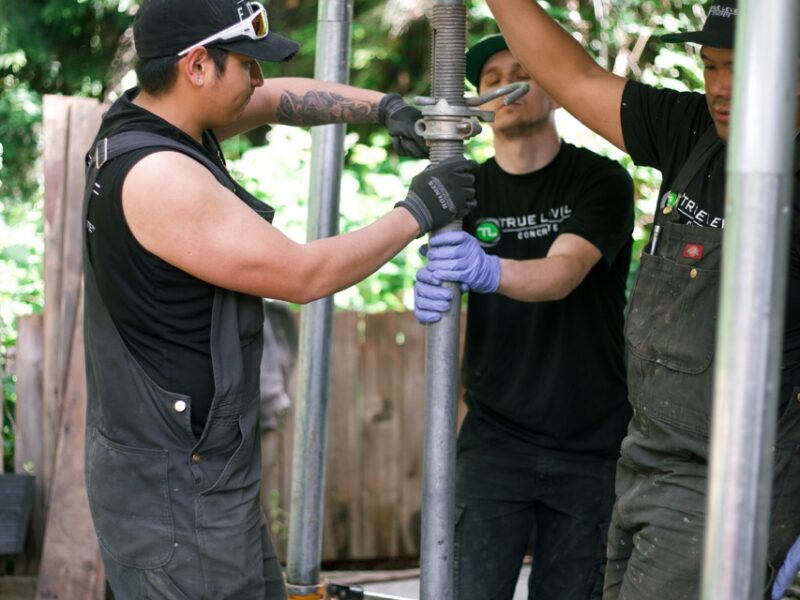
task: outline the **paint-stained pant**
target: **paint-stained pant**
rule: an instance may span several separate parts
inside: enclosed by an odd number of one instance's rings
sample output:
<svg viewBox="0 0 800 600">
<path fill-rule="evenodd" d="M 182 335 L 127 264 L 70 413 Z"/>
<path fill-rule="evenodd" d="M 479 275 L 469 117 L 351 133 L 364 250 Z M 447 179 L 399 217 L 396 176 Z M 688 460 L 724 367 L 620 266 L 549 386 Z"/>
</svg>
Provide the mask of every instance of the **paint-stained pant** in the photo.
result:
<svg viewBox="0 0 800 600">
<path fill-rule="evenodd" d="M 700 596 L 706 502 L 707 465 L 687 454 L 684 461 L 677 460 L 659 465 L 666 470 L 635 470 L 622 459 L 617 469 L 617 498 L 608 535 L 608 558 L 603 600 L 697 600 Z M 800 527 L 800 445 L 793 443 L 783 444 L 779 441 L 774 452 L 774 475 L 764 598 L 768 600 L 771 583 Z M 779 422 L 779 439 L 800 427 L 800 400 L 785 407 Z M 800 388 L 796 388 L 793 395 L 800 393 Z"/>
</svg>

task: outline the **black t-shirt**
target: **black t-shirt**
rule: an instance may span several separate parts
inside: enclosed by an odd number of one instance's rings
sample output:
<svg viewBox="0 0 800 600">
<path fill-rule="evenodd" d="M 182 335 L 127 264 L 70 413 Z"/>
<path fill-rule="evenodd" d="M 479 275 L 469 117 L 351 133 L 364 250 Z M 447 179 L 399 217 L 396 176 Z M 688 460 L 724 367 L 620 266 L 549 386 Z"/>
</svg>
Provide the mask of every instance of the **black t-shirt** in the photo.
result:
<svg viewBox="0 0 800 600">
<path fill-rule="evenodd" d="M 636 164 L 655 167 L 662 172 L 662 182 L 659 198 L 670 191 L 670 186 L 700 138 L 713 124 L 703 94 L 653 88 L 630 80 L 626 85 L 622 99 L 621 116 L 624 139 L 627 150 Z M 785 406 L 791 397 L 793 387 L 800 385 L 800 177 L 795 173 L 791 238 L 785 319 L 784 344 L 781 385 L 781 404 Z M 676 205 L 683 223 L 701 226 L 724 227 L 724 200 L 726 151 L 724 144 L 720 151 L 710 158 L 679 197 Z"/>
<path fill-rule="evenodd" d="M 101 296 L 128 350 L 154 382 L 166 390 L 190 396 L 192 428 L 199 436 L 206 421 L 215 389 L 210 350 L 211 314 L 215 287 L 169 264 L 142 247 L 130 231 L 123 212 L 121 196 L 123 182 L 129 171 L 140 159 L 161 149 L 150 147 L 125 154 L 105 164 L 99 174 L 88 209 L 88 248 Z M 211 132 L 204 133 L 204 146 L 159 117 L 131 103 L 136 93 L 135 89 L 128 92 L 112 105 L 102 122 L 98 138 L 129 130 L 148 131 L 177 140 L 203 152 L 224 169 L 224 163 L 218 145 Z"/>
<path fill-rule="evenodd" d="M 561 454 L 589 453 L 598 458 L 617 456 L 630 414 L 625 383 L 623 328 L 624 291 L 629 267 L 633 221 L 632 183 L 629 174 L 615 162 L 564 142 L 554 160 L 542 169 L 523 175 L 508 175 L 492 159 L 481 165 L 476 183 L 478 206 L 465 220 L 464 228 L 477 237 L 488 254 L 519 260 L 543 258 L 558 235 L 568 232 L 585 238 L 599 249 L 603 256 L 577 288 L 563 300 L 544 302 L 520 302 L 498 294 L 470 293 L 462 378 L 467 391 L 466 400 L 473 414 L 496 429 L 533 445 L 536 450 Z"/>
</svg>

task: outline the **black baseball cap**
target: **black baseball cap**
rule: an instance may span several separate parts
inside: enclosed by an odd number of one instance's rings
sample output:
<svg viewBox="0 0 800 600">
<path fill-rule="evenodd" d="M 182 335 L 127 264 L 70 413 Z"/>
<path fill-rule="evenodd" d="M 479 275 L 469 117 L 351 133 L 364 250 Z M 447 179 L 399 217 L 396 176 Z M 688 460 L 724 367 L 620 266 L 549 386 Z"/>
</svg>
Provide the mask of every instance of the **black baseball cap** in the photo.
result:
<svg viewBox="0 0 800 600">
<path fill-rule="evenodd" d="M 172 56 L 208 37 L 238 22 L 253 12 L 249 5 L 254 3 L 246 0 L 143 0 L 134 20 L 134 41 L 138 57 L 146 59 Z M 270 30 L 265 37 L 254 40 L 244 36 L 208 44 L 263 61 L 282 62 L 290 59 L 299 50 L 299 44 Z"/>
<path fill-rule="evenodd" d="M 478 89 L 482 69 L 486 61 L 494 54 L 504 50 L 508 50 L 508 46 L 502 34 L 495 34 L 483 38 L 468 50 L 466 54 L 466 79 Z"/>
<path fill-rule="evenodd" d="M 681 42 L 688 43 L 695 43 L 701 45 L 724 49 L 733 49 L 734 43 L 735 22 L 738 12 L 736 0 L 715 0 L 709 7 L 707 18 L 701 31 L 678 33 L 665 35 L 660 38 L 663 42 L 677 43 Z"/>
</svg>

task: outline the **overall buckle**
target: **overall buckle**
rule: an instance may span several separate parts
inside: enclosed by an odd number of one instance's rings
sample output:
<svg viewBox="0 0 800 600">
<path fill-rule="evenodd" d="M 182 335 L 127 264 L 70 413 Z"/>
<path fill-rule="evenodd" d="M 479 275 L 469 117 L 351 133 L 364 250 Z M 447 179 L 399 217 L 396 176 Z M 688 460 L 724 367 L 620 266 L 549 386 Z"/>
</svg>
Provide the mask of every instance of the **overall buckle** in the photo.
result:
<svg viewBox="0 0 800 600">
<path fill-rule="evenodd" d="M 97 143 L 94 149 L 94 153 L 93 160 L 95 168 L 99 170 L 108 159 L 108 139 L 109 138 L 105 137 Z"/>
</svg>

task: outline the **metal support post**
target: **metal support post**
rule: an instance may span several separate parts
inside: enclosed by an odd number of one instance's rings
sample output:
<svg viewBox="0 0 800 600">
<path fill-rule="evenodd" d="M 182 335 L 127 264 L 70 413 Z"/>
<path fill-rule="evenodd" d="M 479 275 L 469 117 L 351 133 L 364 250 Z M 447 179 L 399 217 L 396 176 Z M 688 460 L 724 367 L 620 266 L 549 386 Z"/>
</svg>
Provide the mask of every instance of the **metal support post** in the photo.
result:
<svg viewBox="0 0 800 600">
<path fill-rule="evenodd" d="M 724 254 L 716 348 L 712 440 L 702 591 L 703 600 L 749 600 L 762 597 L 766 562 L 772 466 L 782 345 L 792 186 L 792 138 L 794 134 L 800 4 L 795 0 L 770 0 L 768 8 L 752 0 L 740 0 L 736 36 L 732 129 L 729 142 L 726 190 L 726 227 L 724 233 Z"/>
<path fill-rule="evenodd" d="M 446 283 L 453 293 L 451 309 L 441 320 L 428 326 L 426 340 L 426 394 L 424 414 L 424 447 L 421 534 L 421 559 L 420 586 L 421 600 L 449 600 L 454 597 L 453 582 L 455 449 L 457 418 L 457 371 L 460 318 L 460 291 L 457 284 Z M 464 93 L 466 26 L 466 9 L 463 1 L 439 0 L 433 10 L 433 96 L 436 101 L 445 101 L 441 106 L 464 107 Z M 430 139 L 430 156 L 432 164 L 463 153 L 463 136 L 455 130 L 463 119 L 443 117 L 426 117 L 424 122 L 429 133 L 438 128 L 444 130 L 437 139 Z M 460 219 L 439 231 L 461 229 Z"/>
<path fill-rule="evenodd" d="M 445 283 L 455 298 L 448 313 L 444 314 L 441 320 L 428 326 L 426 341 L 426 389 L 421 534 L 421 600 L 448 600 L 454 597 L 453 578 L 455 451 L 457 416 L 457 374 L 460 334 L 460 291 L 457 284 Z M 463 155 L 464 140 L 480 132 L 477 116 L 491 122 L 494 113 L 468 108 L 489 100 L 485 98 L 464 100 L 466 11 L 463 0 L 439 0 L 433 8 L 433 98 L 416 98 L 417 103 L 423 106 L 423 120 L 417 123 L 417 130 L 429 143 L 431 162 L 435 164 L 450 157 Z M 510 86 L 494 93 L 491 98 L 514 91 L 508 102 L 527 93 L 528 87 L 524 84 Z M 456 220 L 432 234 L 461 228 L 461 220 Z"/>
<path fill-rule="evenodd" d="M 299 374 L 300 389 L 295 424 L 290 520 L 287 565 L 287 579 L 290 598 L 299 594 L 307 597 L 318 584 L 321 559 L 321 546 L 327 438 L 327 415 L 331 351 L 333 299 L 329 297 L 303 306 L 301 322 Z M 313 127 L 308 240 L 332 236 L 338 234 L 339 202 L 345 124 Z M 343 83 L 348 81 L 351 29 L 353 10 L 352 0 L 319 0 L 315 77 L 320 80 Z"/>
</svg>

